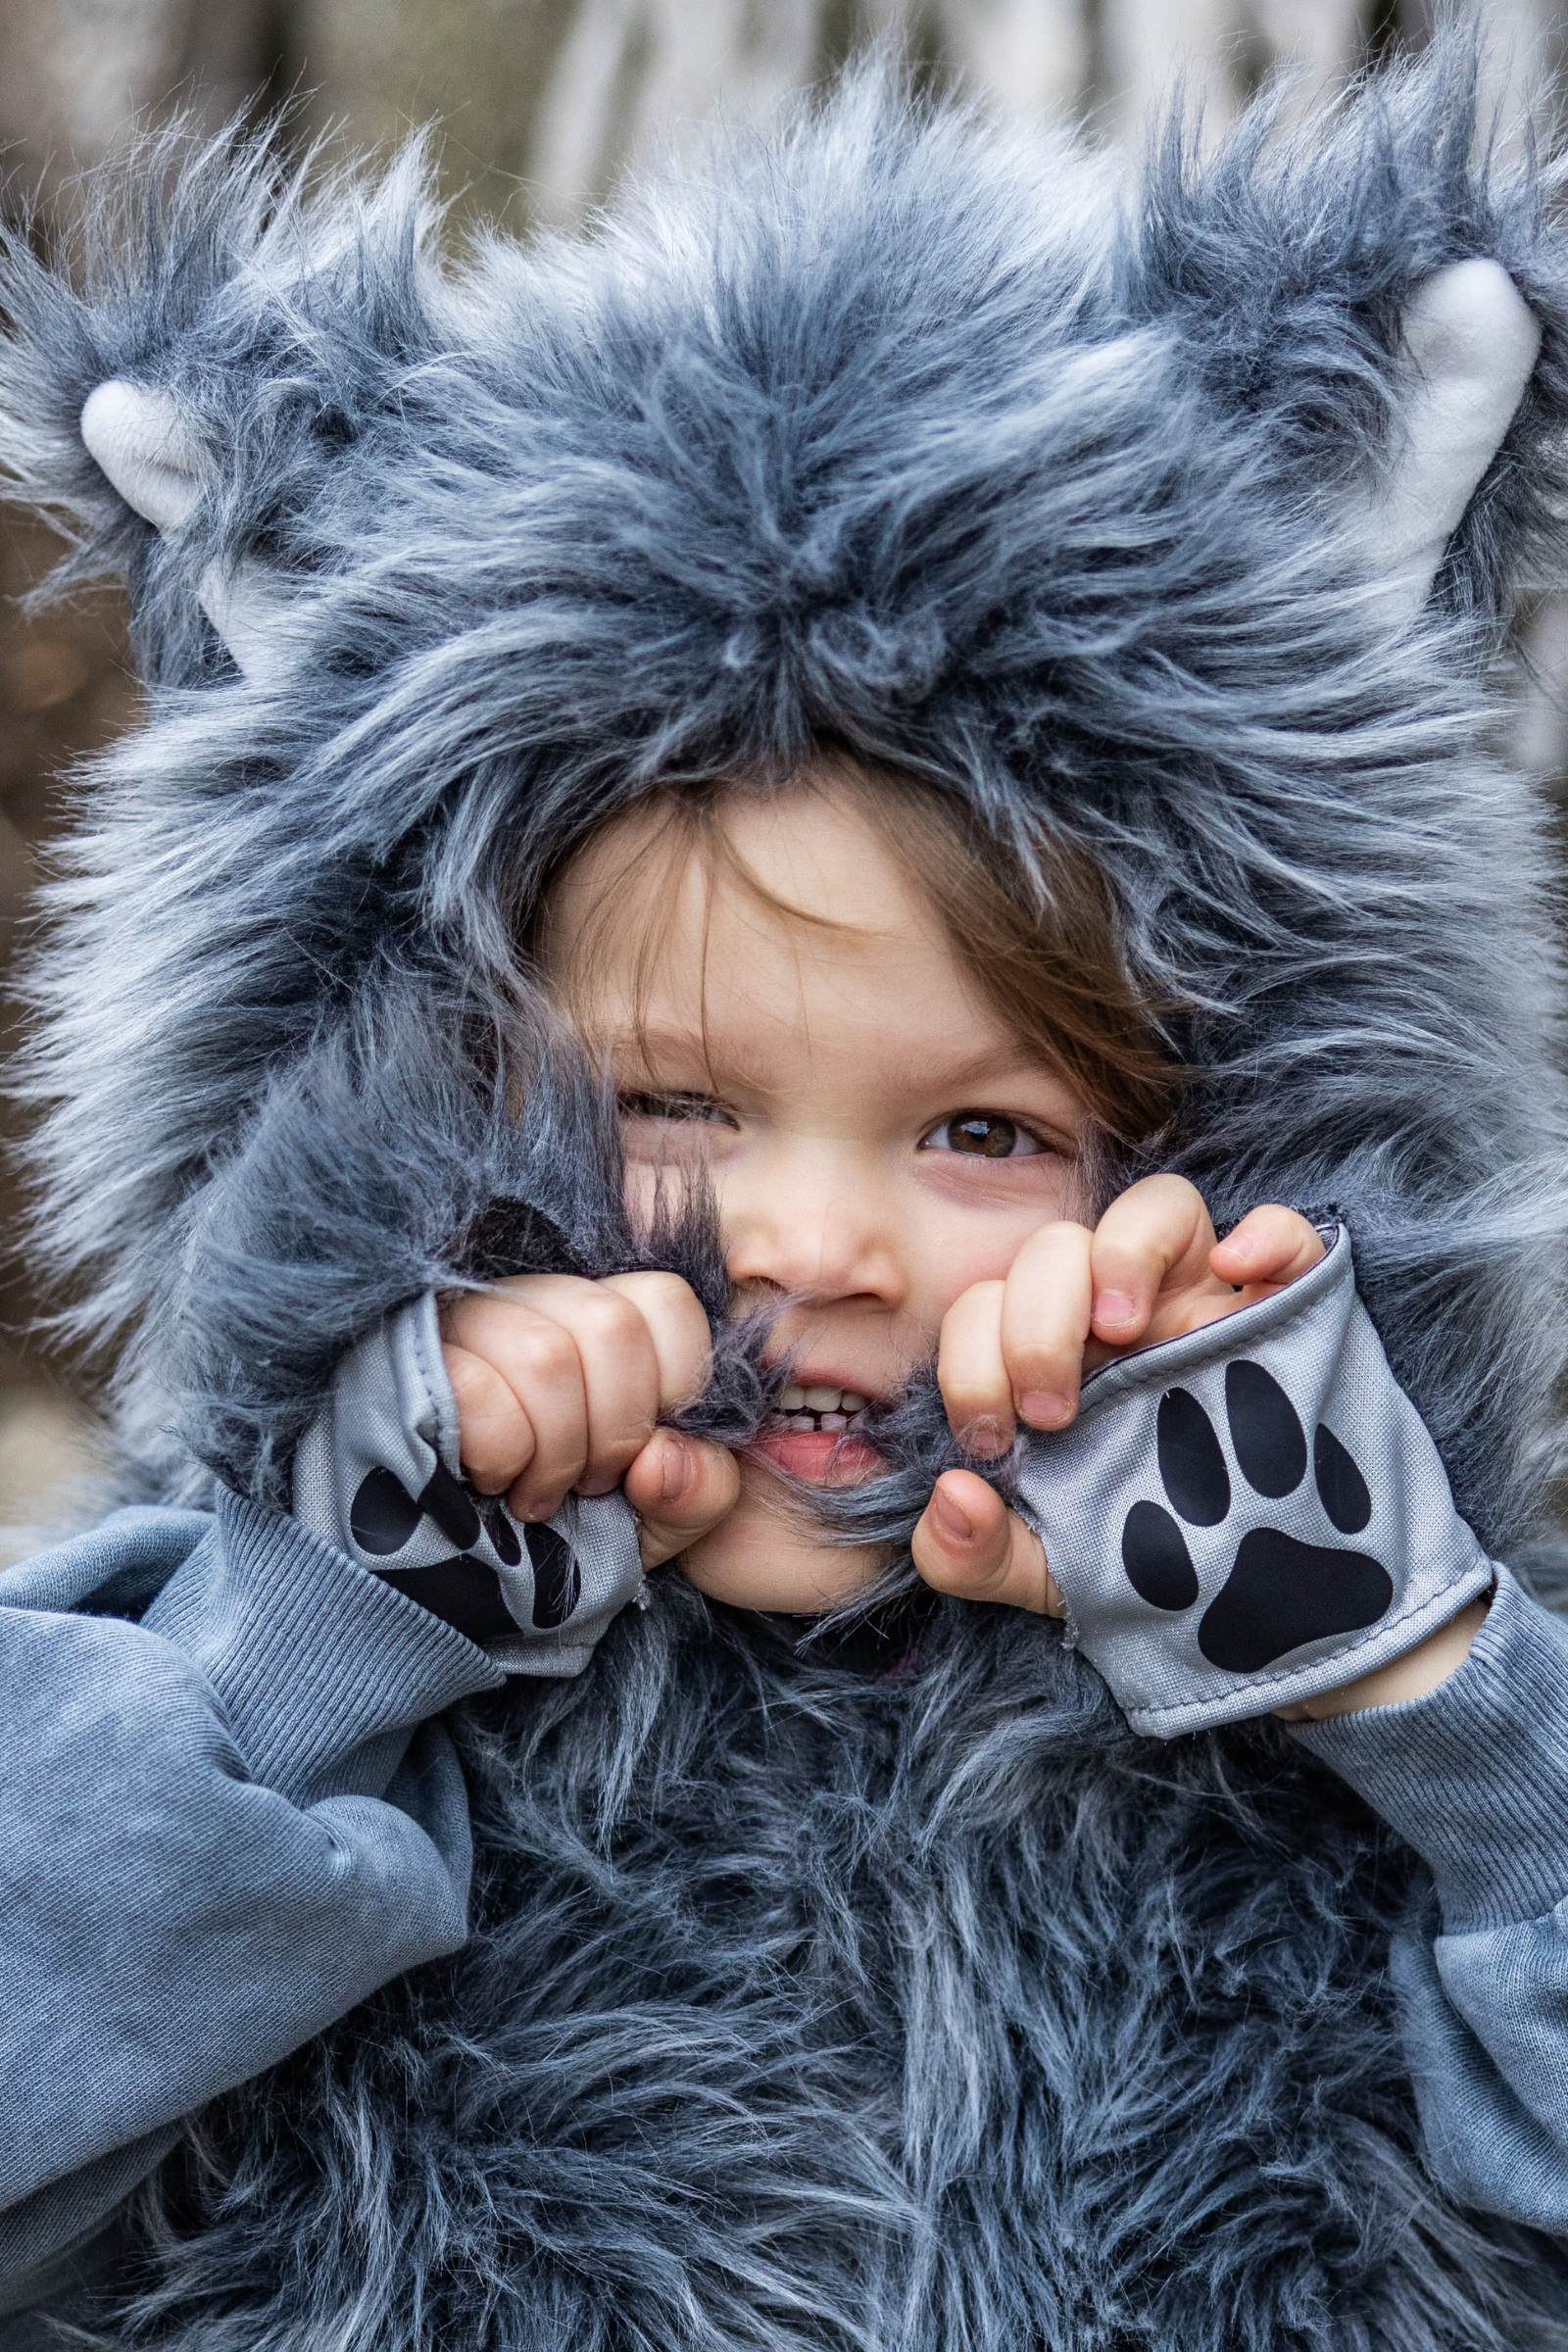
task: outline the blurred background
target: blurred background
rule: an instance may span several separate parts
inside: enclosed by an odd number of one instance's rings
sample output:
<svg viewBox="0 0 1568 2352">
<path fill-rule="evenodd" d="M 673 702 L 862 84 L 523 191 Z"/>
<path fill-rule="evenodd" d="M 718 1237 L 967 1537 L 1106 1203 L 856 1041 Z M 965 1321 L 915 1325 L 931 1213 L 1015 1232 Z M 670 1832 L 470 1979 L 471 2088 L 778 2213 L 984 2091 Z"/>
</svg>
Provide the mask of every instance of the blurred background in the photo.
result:
<svg viewBox="0 0 1568 2352">
<path fill-rule="evenodd" d="M 716 103 L 735 121 L 760 122 L 789 93 L 819 82 L 867 38 L 896 33 L 925 77 L 965 83 L 1009 115 L 1074 115 L 1095 138 L 1136 144 L 1151 108 L 1180 72 L 1218 126 L 1275 66 L 1298 66 L 1302 96 L 1327 89 L 1373 56 L 1429 38 L 1439 0 L 0 0 L 0 133 L 12 209 L 38 201 L 43 236 L 69 231 L 76 176 L 140 126 L 181 108 L 209 125 L 287 104 L 301 135 L 332 129 L 355 149 L 385 147 L 414 123 L 438 122 L 442 172 L 456 219 L 491 217 L 515 229 L 581 220 L 642 153 L 697 125 Z M 120 613 L 112 598 L 28 619 L 18 602 L 53 559 L 48 535 L 0 509 L 0 1047 L 11 1047 L 23 1018 L 11 982 L 26 937 L 28 893 L 46 862 L 62 773 L 137 715 Z M 93 1471 L 90 1401 L 25 1334 L 36 1305 L 14 1249 L 0 1284 L 0 1563 L 24 1551 Z M 1568 16 L 1559 0 L 1477 0 L 1496 96 L 1506 108 L 1568 72 Z M 1517 714 L 1527 759 L 1553 779 L 1563 772 L 1568 607 L 1547 606 L 1524 620 L 1536 674 Z M 15 1170 L 0 1168 L 0 1214 L 14 1236 L 19 1205 Z"/>
</svg>

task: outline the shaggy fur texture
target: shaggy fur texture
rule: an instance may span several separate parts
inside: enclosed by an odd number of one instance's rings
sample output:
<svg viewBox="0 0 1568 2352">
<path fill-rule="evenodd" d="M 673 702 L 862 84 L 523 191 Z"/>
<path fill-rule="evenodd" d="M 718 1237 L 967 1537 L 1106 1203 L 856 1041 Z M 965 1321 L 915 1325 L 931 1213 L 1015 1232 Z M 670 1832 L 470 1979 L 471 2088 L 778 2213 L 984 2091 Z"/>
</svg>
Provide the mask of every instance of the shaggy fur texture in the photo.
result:
<svg viewBox="0 0 1568 2352">
<path fill-rule="evenodd" d="M 212 1473 L 267 1499 L 344 1346 L 397 1298 L 516 1262 L 609 1267 L 662 1248 L 720 1304 L 711 1236 L 627 1237 L 594 1087 L 564 1063 L 514 973 L 516 921 L 573 839 L 666 777 L 738 777 L 763 793 L 825 742 L 935 779 L 1013 843 L 1038 816 L 1111 876 L 1131 966 L 1194 1076 L 1176 1127 L 1139 1153 L 1191 1174 L 1222 1222 L 1266 1197 L 1347 1213 L 1369 1306 L 1488 1545 L 1512 1544 L 1536 1515 L 1562 1351 L 1563 1167 L 1542 824 L 1528 787 L 1495 757 L 1498 623 L 1532 578 L 1560 576 L 1568 442 L 1568 270 L 1544 165 L 1494 163 L 1474 138 L 1472 61 L 1444 43 L 1327 122 L 1272 139 L 1260 113 L 1205 163 L 1174 129 L 1132 199 L 1077 150 L 913 110 L 873 74 L 776 141 L 644 187 L 590 239 L 436 261 L 416 162 L 377 186 L 277 191 L 268 158 L 216 149 L 165 192 L 166 156 L 95 215 L 79 287 L 10 246 L 3 395 L 23 492 L 79 535 L 69 576 L 129 571 L 153 721 L 87 777 L 40 989 L 45 1244 L 73 1299 L 70 1327 L 118 1362 L 122 1434 L 147 1493 L 197 1494 Z M 1465 2352 L 1568 2343 L 1556 2258 L 1503 2224 L 1456 2213 L 1426 2181 L 1379 1969 L 1410 1867 L 1351 1798 L 1265 1725 L 1161 1749 L 1135 1741 L 1050 1625 L 911 1600 L 812 1654 L 666 1582 L 655 1610 L 617 1623 L 587 1677 L 475 1705 L 463 1728 L 479 1830 L 480 1928 L 464 1955 L 403 1984 L 205 2119 L 145 2208 L 142 2329 L 182 2352 L 405 2352 L 405 2348 L 1170 2352 Z M 1396 452 L 1399 305 L 1434 267 L 1477 254 L 1502 260 L 1544 323 L 1536 382 L 1453 542 L 1426 619 L 1395 635 L 1362 566 L 1353 520 Z M 172 388 L 218 464 L 213 496 L 168 545 L 119 504 L 78 440 L 85 395 L 116 374 Z M 200 619 L 194 585 L 213 557 L 270 565 L 282 667 L 243 682 Z M 941 1434 L 913 1398 L 906 1469 L 861 1498 L 888 1533 L 907 1526 Z M 754 1335 L 728 1347 L 709 1425 L 739 1432 L 761 1410 Z"/>
<path fill-rule="evenodd" d="M 214 2108 L 146 2204 L 145 2329 L 172 2352 L 382 2352 L 385 2346 L 516 2347 L 516 2352 L 1534 2352 L 1568 2345 L 1568 2269 L 1521 2230 L 1457 2214 L 1423 2179 L 1380 1959 L 1409 1887 L 1410 1858 L 1272 1725 L 1164 1747 L 1132 1739 L 1098 1679 L 1043 1621 L 937 1610 L 911 1673 L 897 1638 L 801 1661 L 793 1630 L 728 1616 L 668 1582 L 650 1614 L 622 1618 L 601 1650 L 590 1688 L 520 1689 L 469 1711 L 464 1745 L 481 1847 L 477 1931 L 464 1954 L 393 1986 L 272 2076 Z"/>
<path fill-rule="evenodd" d="M 1365 1297 L 1487 1543 L 1518 1536 L 1566 1323 L 1541 1287 L 1561 1218 L 1558 1097 L 1543 1059 L 1552 981 L 1536 808 L 1489 753 L 1488 623 L 1555 542 L 1564 492 L 1568 280 L 1541 169 L 1476 161 L 1470 61 L 1449 47 L 1323 125 L 1268 146 L 1259 117 L 1201 168 L 1173 129 L 1134 208 L 1080 154 L 905 110 L 873 75 L 784 141 L 645 188 L 591 243 L 482 246 L 463 272 L 439 270 L 413 158 L 377 189 L 276 194 L 267 157 L 211 152 L 160 202 L 164 156 L 96 217 L 79 292 L 13 241 L 0 294 L 17 323 L 1 385 L 23 489 L 80 535 L 72 575 L 128 567 L 156 716 L 91 777 L 43 992 L 51 1013 L 36 1083 L 52 1100 L 43 1242 L 74 1299 L 72 1328 L 121 1360 L 127 1438 L 166 1486 L 194 1455 L 264 1494 L 357 1322 L 381 1303 L 383 1250 L 411 1283 L 442 1270 L 463 1154 L 424 1174 L 444 1080 L 411 1126 L 402 1071 L 365 1049 L 395 1003 L 452 1044 L 455 1001 L 486 1008 L 512 990 L 517 909 L 583 827 L 671 773 L 777 778 L 827 740 L 934 777 L 1010 837 L 1031 809 L 1099 858 L 1117 887 L 1131 964 L 1198 1077 L 1166 1159 L 1200 1183 L 1222 1220 L 1263 1197 L 1338 1202 L 1353 1223 Z M 1341 523 L 1398 445 L 1394 360 L 1400 301 L 1435 265 L 1481 253 L 1503 260 L 1545 327 L 1537 380 L 1449 554 L 1442 613 L 1391 638 Z M 173 388 L 218 461 L 219 488 L 172 543 L 130 515 L 84 454 L 76 422 L 86 393 L 117 373 Z M 253 553 L 276 566 L 278 641 L 295 652 L 270 687 L 239 682 L 201 618 L 193 585 L 208 562 Z M 352 1179 L 300 1129 L 351 1067 L 363 1149 Z M 286 1331 L 287 1382 L 244 1346 L 258 1329 Z M 178 1404 L 186 1444 L 156 1445 Z"/>
</svg>

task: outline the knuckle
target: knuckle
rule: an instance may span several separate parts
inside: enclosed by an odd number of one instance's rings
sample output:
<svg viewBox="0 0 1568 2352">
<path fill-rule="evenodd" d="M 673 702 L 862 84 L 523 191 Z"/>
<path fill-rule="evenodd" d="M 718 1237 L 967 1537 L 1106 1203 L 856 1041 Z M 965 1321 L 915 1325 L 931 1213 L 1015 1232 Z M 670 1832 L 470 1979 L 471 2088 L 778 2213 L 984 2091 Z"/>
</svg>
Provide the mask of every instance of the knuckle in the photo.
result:
<svg viewBox="0 0 1568 2352">
<path fill-rule="evenodd" d="M 1135 1193 L 1147 1187 L 1150 1197 L 1167 1200 L 1185 1206 L 1196 1202 L 1201 1206 L 1201 1197 L 1192 1180 L 1174 1171 L 1162 1171 L 1142 1180 L 1142 1184 L 1131 1189 Z"/>
<path fill-rule="evenodd" d="M 569 1334 L 557 1325 L 540 1320 L 520 1328 L 514 1337 L 513 1348 L 520 1366 L 528 1377 L 555 1385 L 576 1377 L 578 1370 L 577 1351 Z"/>
<path fill-rule="evenodd" d="M 493 1376 L 488 1368 L 477 1356 L 450 1341 L 443 1348 L 443 1362 L 454 1396 L 461 1406 L 466 1398 L 473 1398 Z"/>
<path fill-rule="evenodd" d="M 596 1477 L 620 1478 L 639 1454 L 648 1441 L 653 1425 L 646 1419 L 634 1428 L 593 1433 L 586 1447 L 583 1468 Z"/>
<path fill-rule="evenodd" d="M 708 1347 L 710 1335 L 707 1317 L 695 1294 L 681 1276 L 665 1270 L 656 1270 L 611 1279 L 601 1294 L 613 1301 L 626 1331 L 634 1329 L 687 1345 L 700 1331 L 703 1347 Z"/>
<path fill-rule="evenodd" d="M 1039 1228 L 1031 1238 L 1031 1247 L 1040 1253 L 1057 1260 L 1064 1255 L 1076 1258 L 1087 1251 L 1096 1238 L 1090 1228 L 1076 1220 L 1058 1219 Z"/>
<path fill-rule="evenodd" d="M 481 1297 L 495 1298 L 510 1302 L 517 1302 L 525 1299 L 530 1291 L 536 1291 L 542 1278 L 536 1275 L 522 1274 L 499 1277 L 487 1285 Z"/>
<path fill-rule="evenodd" d="M 497 1421 L 518 1412 L 517 1402 L 499 1375 L 481 1359 L 471 1354 L 444 1351 L 444 1361 L 460 1418 L 487 1422 Z"/>
<path fill-rule="evenodd" d="M 1004 1360 L 1009 1375 L 1051 1368 L 1066 1360 L 1070 1351 L 1064 1344 L 1037 1334 L 1028 1334 L 1011 1338 L 1004 1344 Z"/>
<path fill-rule="evenodd" d="M 1010 1393 L 1005 1378 L 995 1382 L 982 1383 L 974 1380 L 946 1380 L 940 1385 L 943 1400 L 951 1419 L 964 1420 L 1009 1408 Z"/>
<path fill-rule="evenodd" d="M 679 1275 L 667 1270 L 654 1270 L 633 1278 L 637 1286 L 635 1294 L 645 1312 L 674 1319 L 700 1319 L 706 1331 L 707 1317 L 691 1286 Z"/>
<path fill-rule="evenodd" d="M 944 1319 L 944 1332 L 961 1331 L 966 1333 L 994 1328 L 1001 1312 L 1006 1289 L 1004 1279 L 990 1279 L 970 1286 L 955 1300 Z"/>
<path fill-rule="evenodd" d="M 1005 1578 L 1005 1566 L 989 1558 L 961 1561 L 932 1554 L 930 1567 L 921 1568 L 925 1580 L 944 1592 L 973 1599 L 993 1598 Z"/>
<path fill-rule="evenodd" d="M 589 1340 L 620 1347 L 633 1346 L 646 1329 L 644 1318 L 633 1301 L 616 1292 L 596 1286 L 573 1308 L 573 1322 Z"/>
</svg>

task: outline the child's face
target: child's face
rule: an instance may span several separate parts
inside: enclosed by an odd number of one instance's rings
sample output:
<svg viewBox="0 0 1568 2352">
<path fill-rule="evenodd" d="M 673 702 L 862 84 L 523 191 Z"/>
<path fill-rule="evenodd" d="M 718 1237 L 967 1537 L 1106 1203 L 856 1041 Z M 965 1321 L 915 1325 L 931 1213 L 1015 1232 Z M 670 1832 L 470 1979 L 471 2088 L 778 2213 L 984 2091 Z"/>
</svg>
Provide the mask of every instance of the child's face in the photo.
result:
<svg viewBox="0 0 1568 2352">
<path fill-rule="evenodd" d="M 591 970 L 573 989 L 573 1011 L 597 1045 L 608 1046 L 623 1104 L 632 1208 L 647 1208 L 660 1171 L 705 1164 L 716 1193 L 730 1274 L 743 1298 L 791 1297 L 775 1345 L 798 1349 L 796 1380 L 819 1409 L 893 1393 L 935 1348 L 945 1313 L 974 1284 L 1004 1280 L 1023 1241 L 1045 1222 L 1083 1213 L 1075 1155 L 1087 1119 L 1071 1089 L 1028 1052 L 961 973 L 938 922 L 851 802 L 836 805 L 804 784 L 768 798 L 737 795 L 724 812 L 727 835 L 747 868 L 800 916 L 773 911 L 733 876 L 710 876 L 696 855 L 673 883 L 661 858 L 614 886 L 614 920 L 596 926 Z M 744 1463 L 737 1509 L 682 1557 L 685 1574 L 704 1592 L 745 1607 L 813 1612 L 867 1579 L 876 1559 L 823 1543 L 780 1511 L 770 1460 L 805 1478 L 822 1478 L 838 1439 L 834 1427 L 766 1435 Z M 634 817 L 599 836 L 559 884 L 553 909 L 554 958 L 564 968 L 608 876 L 623 868 L 640 820 Z M 637 966 L 648 938 L 658 943 L 651 972 Z"/>
</svg>

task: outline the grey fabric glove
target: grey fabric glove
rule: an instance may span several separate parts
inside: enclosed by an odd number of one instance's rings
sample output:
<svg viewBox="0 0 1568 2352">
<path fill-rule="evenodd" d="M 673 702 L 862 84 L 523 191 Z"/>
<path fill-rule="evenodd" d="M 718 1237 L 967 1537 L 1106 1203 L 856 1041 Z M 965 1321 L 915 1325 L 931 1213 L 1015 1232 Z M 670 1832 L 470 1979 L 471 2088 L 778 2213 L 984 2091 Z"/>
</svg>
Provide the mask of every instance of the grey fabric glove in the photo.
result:
<svg viewBox="0 0 1568 2352">
<path fill-rule="evenodd" d="M 1376 1333 L 1355 1293 L 1350 1238 L 1343 1224 L 1321 1228 L 1328 1251 L 1315 1267 L 1277 1295 L 1186 1336 L 1118 1359 L 1088 1378 L 1074 1424 L 1028 1441 L 1015 1505 L 1038 1532 L 1066 1605 L 1066 1639 L 1098 1667 L 1136 1730 L 1166 1738 L 1264 1712 L 1336 1687 L 1389 1664 L 1492 1586 L 1495 1571 L 1454 1507 L 1445 1469 L 1423 1423 L 1392 1375 Z"/>
<path fill-rule="evenodd" d="M 293 1469 L 293 1508 L 296 1519 L 470 1638 L 511 1673 L 568 1677 L 582 1672 L 607 1626 L 627 1603 L 645 1598 L 635 1518 L 623 1495 L 571 1496 L 548 1523 L 523 1525 L 499 1501 L 479 1497 L 461 1473 L 457 1407 L 442 1356 L 436 1298 L 428 1294 L 391 1314 L 342 1360 L 329 1402 L 302 1441 Z"/>
</svg>

